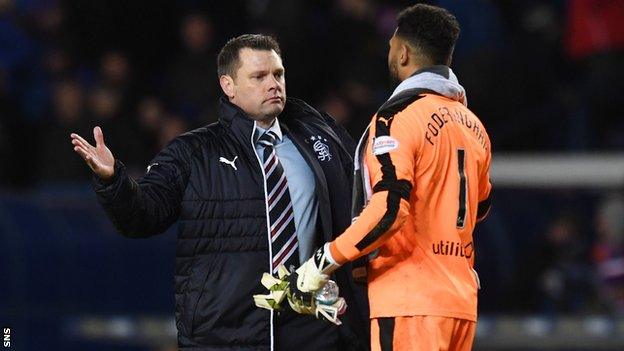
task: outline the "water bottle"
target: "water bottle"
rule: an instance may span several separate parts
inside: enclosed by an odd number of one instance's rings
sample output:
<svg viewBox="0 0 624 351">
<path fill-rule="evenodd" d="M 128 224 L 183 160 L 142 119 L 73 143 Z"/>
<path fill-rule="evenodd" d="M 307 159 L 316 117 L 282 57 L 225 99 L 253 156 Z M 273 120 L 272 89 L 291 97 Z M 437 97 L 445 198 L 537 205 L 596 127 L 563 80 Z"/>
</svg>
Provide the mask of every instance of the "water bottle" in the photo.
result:
<svg viewBox="0 0 624 351">
<path fill-rule="evenodd" d="M 319 304 L 330 305 L 334 304 L 338 300 L 339 296 L 339 288 L 337 284 L 333 280 L 329 280 L 324 286 L 315 293 L 315 299 Z"/>
</svg>

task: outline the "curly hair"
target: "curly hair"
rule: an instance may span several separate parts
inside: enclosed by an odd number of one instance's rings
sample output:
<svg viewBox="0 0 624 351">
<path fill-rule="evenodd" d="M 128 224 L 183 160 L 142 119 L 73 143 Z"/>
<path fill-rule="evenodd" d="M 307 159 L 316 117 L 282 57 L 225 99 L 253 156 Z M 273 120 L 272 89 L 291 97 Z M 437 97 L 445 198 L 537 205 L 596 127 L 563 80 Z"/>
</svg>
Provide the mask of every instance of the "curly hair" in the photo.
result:
<svg viewBox="0 0 624 351">
<path fill-rule="evenodd" d="M 418 4 L 407 8 L 400 12 L 397 17 L 397 28 L 396 35 L 405 40 L 412 46 L 432 61 L 433 65 L 449 65 L 451 61 L 454 47 L 460 32 L 460 26 L 455 16 L 445 9 L 434 6 L 422 4 Z"/>
</svg>

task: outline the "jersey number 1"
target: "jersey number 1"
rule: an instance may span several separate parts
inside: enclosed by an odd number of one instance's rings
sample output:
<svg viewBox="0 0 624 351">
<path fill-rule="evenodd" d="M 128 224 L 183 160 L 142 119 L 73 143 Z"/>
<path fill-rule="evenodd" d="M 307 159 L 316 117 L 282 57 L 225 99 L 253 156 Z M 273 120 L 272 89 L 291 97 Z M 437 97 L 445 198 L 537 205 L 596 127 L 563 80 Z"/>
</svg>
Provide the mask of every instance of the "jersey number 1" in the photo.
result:
<svg viewBox="0 0 624 351">
<path fill-rule="evenodd" d="M 457 228 L 463 228 L 465 224 L 466 214 L 467 190 L 467 181 L 465 171 L 465 150 L 459 148 L 457 151 L 458 160 L 459 182 L 459 205 L 456 224 Z"/>
</svg>

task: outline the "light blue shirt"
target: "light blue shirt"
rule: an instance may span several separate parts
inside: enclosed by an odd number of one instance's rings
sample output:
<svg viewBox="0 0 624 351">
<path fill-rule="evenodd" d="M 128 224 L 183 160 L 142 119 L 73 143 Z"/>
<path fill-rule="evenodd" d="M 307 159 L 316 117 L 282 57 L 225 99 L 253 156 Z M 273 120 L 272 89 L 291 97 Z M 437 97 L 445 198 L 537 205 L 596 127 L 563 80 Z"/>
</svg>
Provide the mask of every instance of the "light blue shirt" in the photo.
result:
<svg viewBox="0 0 624 351">
<path fill-rule="evenodd" d="M 256 140 L 263 134 L 268 131 L 272 131 L 277 135 L 277 139 L 275 143 L 275 148 L 277 156 L 284 170 L 288 184 L 289 192 L 293 206 L 294 218 L 299 245 L 300 263 L 304 263 L 313 253 L 315 242 L 317 215 L 318 217 L 318 202 L 316 196 L 316 185 L 314 175 L 309 166 L 297 148 L 287 135 L 283 134 L 276 118 L 271 127 L 267 130 L 256 125 L 257 130 L 255 134 Z M 256 142 L 255 148 L 257 155 L 263 161 L 264 147 Z"/>
</svg>

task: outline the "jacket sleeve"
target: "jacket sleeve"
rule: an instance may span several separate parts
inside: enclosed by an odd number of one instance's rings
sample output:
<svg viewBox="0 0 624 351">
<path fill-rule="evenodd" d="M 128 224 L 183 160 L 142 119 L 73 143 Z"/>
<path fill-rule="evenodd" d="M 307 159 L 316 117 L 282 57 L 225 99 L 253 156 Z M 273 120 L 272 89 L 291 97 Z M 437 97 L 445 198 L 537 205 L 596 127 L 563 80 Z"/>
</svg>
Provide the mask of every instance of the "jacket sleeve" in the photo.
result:
<svg viewBox="0 0 624 351">
<path fill-rule="evenodd" d="M 415 123 L 409 123 L 410 118 L 405 118 L 408 112 L 404 111 L 392 116 L 374 116 L 374 129 L 369 137 L 365 160 L 373 188 L 373 193 L 369 202 L 350 227 L 330 244 L 331 255 L 339 265 L 367 254 L 379 247 L 401 227 L 408 215 L 410 207 L 410 195 L 414 182 L 414 166 L 420 144 L 416 136 L 421 135 L 416 129 L 420 127 Z"/>
<path fill-rule="evenodd" d="M 181 201 L 188 180 L 189 170 L 187 152 L 188 147 L 178 138 L 172 142 L 152 160 L 147 173 L 142 177 L 136 180 L 129 176 L 123 163 L 117 160 L 115 162 L 115 175 L 113 179 L 106 183 L 94 177 L 94 187 L 98 200 L 117 229 L 124 236 L 137 238 L 150 236 L 162 233 L 177 220 L 179 214 Z"/>
</svg>

